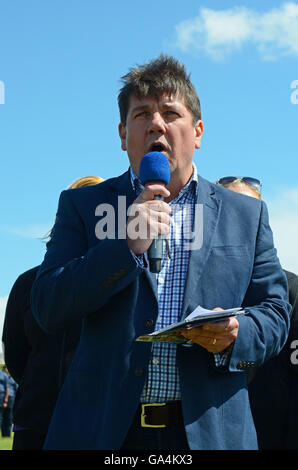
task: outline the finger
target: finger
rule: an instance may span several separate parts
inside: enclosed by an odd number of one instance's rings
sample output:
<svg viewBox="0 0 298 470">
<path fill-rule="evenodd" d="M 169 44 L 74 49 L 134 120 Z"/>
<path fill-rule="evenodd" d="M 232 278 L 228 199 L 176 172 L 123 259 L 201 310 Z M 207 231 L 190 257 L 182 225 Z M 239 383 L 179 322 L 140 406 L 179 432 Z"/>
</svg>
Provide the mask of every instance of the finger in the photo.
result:
<svg viewBox="0 0 298 470">
<path fill-rule="evenodd" d="M 170 217 L 169 213 L 165 212 L 158 212 L 154 210 L 151 209 L 152 206 L 150 206 L 149 212 L 149 216 L 150 220 L 154 221 L 159 222 L 170 225 L 171 221 L 171 217 Z"/>
<path fill-rule="evenodd" d="M 239 325 L 239 324 L 238 320 L 234 317 L 229 317 L 228 319 L 221 321 L 212 323 L 208 323 L 202 326 L 203 330 L 211 333 L 212 334 L 216 333 L 220 334 L 221 333 L 233 331 L 234 329 L 238 329 Z"/>
<path fill-rule="evenodd" d="M 150 201 L 149 200 L 154 200 L 154 196 L 158 196 L 159 195 L 165 197 L 169 197 L 170 193 L 168 189 L 164 186 L 159 184 L 153 184 L 145 187 L 145 188 L 142 192 L 139 197 L 140 197 L 144 200 Z"/>
<path fill-rule="evenodd" d="M 225 331 L 229 328 L 230 322 L 229 324 L 228 320 L 222 320 L 224 321 L 209 323 L 207 323 L 202 326 L 202 330 L 208 332 L 220 332 Z"/>
<path fill-rule="evenodd" d="M 150 238 L 155 238 L 159 235 L 161 235 L 163 237 L 167 237 L 168 234 L 169 236 L 170 231 L 170 227 L 168 224 L 160 223 L 158 225 L 151 230 L 151 226 L 150 229 Z"/>
<path fill-rule="evenodd" d="M 191 342 L 197 344 L 206 349 L 210 352 L 215 353 L 222 351 L 228 347 L 232 342 L 232 340 L 230 339 L 211 338 L 199 336 L 193 336 L 184 330 L 184 331 L 181 332 L 187 339 L 193 341 Z"/>
<path fill-rule="evenodd" d="M 143 201 L 143 203 L 136 201 L 128 207 L 127 211 L 128 217 L 134 217 L 141 216 L 142 218 L 151 219 L 157 221 L 161 214 L 165 214 L 167 217 L 160 219 L 164 222 L 170 223 L 170 216 L 171 210 L 170 206 L 166 203 L 162 201 Z"/>
<path fill-rule="evenodd" d="M 212 342 L 215 337 L 217 341 L 227 342 L 232 341 L 237 337 L 238 332 L 238 328 L 234 328 L 230 330 L 208 331 L 204 330 L 203 327 L 195 327 L 184 331 L 185 331 L 185 336 L 190 339 L 194 341 L 202 341 L 202 342 L 206 341 L 207 343 Z"/>
<path fill-rule="evenodd" d="M 146 201 L 147 208 L 148 206 L 150 210 L 156 212 L 163 212 L 169 214 L 171 213 L 171 208 L 169 204 L 161 200 L 149 200 L 151 201 Z"/>
<path fill-rule="evenodd" d="M 208 324 L 198 327 L 189 328 L 187 331 L 191 332 L 191 334 L 195 334 L 195 335 L 203 337 L 208 338 L 215 336 L 215 335 L 219 337 L 219 336 L 223 337 L 229 334 L 230 330 L 225 326 L 223 325 L 219 327 L 214 327 L 214 325 L 212 324 Z"/>
<path fill-rule="evenodd" d="M 202 346 L 209 350 L 214 350 L 212 351 L 218 350 L 222 350 L 226 348 L 230 343 L 230 341 L 225 340 L 217 338 L 205 338 L 200 340 Z"/>
</svg>

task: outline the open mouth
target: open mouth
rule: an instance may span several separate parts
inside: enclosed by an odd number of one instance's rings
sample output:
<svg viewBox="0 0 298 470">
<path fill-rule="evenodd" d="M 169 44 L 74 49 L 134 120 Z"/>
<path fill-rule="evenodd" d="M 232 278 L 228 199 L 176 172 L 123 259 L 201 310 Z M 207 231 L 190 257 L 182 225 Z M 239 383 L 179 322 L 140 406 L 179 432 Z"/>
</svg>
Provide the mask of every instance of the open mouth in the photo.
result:
<svg viewBox="0 0 298 470">
<path fill-rule="evenodd" d="M 158 143 L 154 144 L 150 147 L 150 151 L 154 151 L 159 152 L 165 151 L 165 146 L 162 144 L 160 143 L 156 144 Z"/>
</svg>

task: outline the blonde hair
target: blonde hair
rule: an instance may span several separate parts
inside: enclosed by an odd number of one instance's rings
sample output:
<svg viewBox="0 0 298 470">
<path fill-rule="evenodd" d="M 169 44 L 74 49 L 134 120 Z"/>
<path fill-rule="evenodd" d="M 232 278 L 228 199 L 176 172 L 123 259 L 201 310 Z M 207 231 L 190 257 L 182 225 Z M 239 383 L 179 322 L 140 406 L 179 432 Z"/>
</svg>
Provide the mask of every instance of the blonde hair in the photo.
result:
<svg viewBox="0 0 298 470">
<path fill-rule="evenodd" d="M 254 186 L 250 184 L 244 182 L 239 179 L 237 180 L 236 180 L 231 183 L 223 185 L 225 187 L 228 189 L 234 190 L 233 189 L 233 188 L 237 189 L 238 188 L 243 189 L 247 189 L 252 192 L 257 199 L 261 200 L 261 195 L 259 190 Z"/>
<path fill-rule="evenodd" d="M 81 177 L 76 180 L 68 186 L 67 190 L 72 189 L 95 185 L 100 183 L 104 181 L 104 179 L 98 176 L 84 176 L 86 177 Z M 42 240 L 46 240 L 52 236 L 53 228 L 55 227 L 52 227 L 48 233 L 43 237 L 42 236 Z M 55 219 L 55 224 L 57 220 L 57 216 Z"/>
<path fill-rule="evenodd" d="M 100 183 L 104 181 L 104 179 L 98 176 L 84 176 L 86 177 L 82 177 L 76 180 L 70 185 L 69 185 L 67 189 L 74 189 L 82 187 L 95 185 Z"/>
</svg>

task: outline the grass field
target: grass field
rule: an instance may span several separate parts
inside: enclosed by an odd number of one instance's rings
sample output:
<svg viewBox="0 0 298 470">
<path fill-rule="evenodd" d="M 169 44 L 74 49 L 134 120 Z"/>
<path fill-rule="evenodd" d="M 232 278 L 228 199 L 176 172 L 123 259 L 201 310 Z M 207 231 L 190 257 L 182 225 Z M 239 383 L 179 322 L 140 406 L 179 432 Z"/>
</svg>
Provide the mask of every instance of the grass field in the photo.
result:
<svg viewBox="0 0 298 470">
<path fill-rule="evenodd" d="M 13 437 L 12 435 L 9 439 L 8 437 L 4 438 L 1 435 L 0 437 L 0 450 L 11 450 L 12 446 Z"/>
</svg>

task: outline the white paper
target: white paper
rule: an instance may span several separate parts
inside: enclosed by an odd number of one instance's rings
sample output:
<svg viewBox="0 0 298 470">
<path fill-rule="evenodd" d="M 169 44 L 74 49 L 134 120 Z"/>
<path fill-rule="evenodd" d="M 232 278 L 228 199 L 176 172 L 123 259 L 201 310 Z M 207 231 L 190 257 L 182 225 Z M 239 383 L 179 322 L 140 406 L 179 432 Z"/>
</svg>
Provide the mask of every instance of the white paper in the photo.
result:
<svg viewBox="0 0 298 470">
<path fill-rule="evenodd" d="M 185 318 L 185 321 L 188 321 L 200 316 L 201 315 L 212 314 L 217 314 L 222 313 L 220 314 L 229 313 L 233 313 L 241 310 L 241 307 L 224 310 L 212 310 L 204 309 L 203 307 L 199 306 L 194 310 L 194 311 Z"/>
</svg>

